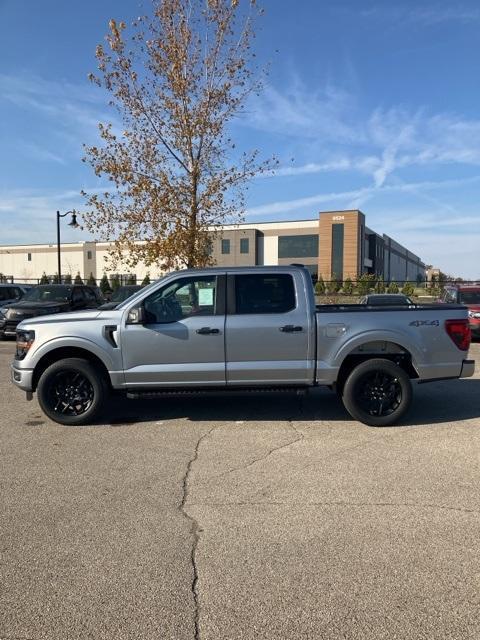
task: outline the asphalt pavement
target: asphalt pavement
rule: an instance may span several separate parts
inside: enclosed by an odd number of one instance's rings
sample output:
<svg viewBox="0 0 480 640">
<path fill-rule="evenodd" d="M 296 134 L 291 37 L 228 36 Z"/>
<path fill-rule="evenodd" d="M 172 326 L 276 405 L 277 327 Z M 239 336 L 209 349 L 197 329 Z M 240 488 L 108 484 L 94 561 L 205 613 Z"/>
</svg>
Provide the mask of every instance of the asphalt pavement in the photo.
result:
<svg viewBox="0 0 480 640">
<path fill-rule="evenodd" d="M 113 639 L 163 640 L 438 639 L 480 639 L 480 373 L 471 379 L 439 382 L 415 387 L 413 409 L 399 427 L 369 428 L 350 419 L 334 394 L 323 389 L 304 396 L 287 393 L 171 397 L 154 401 L 116 401 L 108 414 L 108 422 L 91 427 L 63 427 L 46 419 L 34 398 L 29 404 L 8 378 L 14 343 L 0 343 L 0 640 Z M 480 361 L 480 344 L 474 344 L 470 356 Z"/>
</svg>

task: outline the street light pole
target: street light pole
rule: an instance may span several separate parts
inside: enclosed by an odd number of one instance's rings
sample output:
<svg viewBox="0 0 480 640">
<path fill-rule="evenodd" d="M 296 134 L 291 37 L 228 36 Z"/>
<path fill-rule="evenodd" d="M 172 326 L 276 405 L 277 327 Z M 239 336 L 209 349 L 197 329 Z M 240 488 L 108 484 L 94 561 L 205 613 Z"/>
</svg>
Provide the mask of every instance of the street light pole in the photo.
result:
<svg viewBox="0 0 480 640">
<path fill-rule="evenodd" d="M 62 214 L 57 210 L 56 214 L 57 230 L 57 250 L 58 272 L 58 277 L 59 285 L 61 282 L 61 261 L 60 228 L 60 219 L 70 214 L 72 215 L 72 219 L 68 226 L 75 228 L 79 226 L 76 220 L 76 214 L 74 210 L 65 212 L 66 213 Z"/>
</svg>

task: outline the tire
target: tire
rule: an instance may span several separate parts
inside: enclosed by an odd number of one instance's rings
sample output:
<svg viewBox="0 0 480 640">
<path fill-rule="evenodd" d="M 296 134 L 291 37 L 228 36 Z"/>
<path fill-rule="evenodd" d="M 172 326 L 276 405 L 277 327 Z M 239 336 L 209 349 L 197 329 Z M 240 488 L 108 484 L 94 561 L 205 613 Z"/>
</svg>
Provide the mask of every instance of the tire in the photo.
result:
<svg viewBox="0 0 480 640">
<path fill-rule="evenodd" d="M 67 358 L 50 365 L 42 374 L 39 380 L 37 388 L 38 401 L 43 412 L 55 422 L 65 425 L 80 425 L 91 424 L 99 416 L 110 393 L 109 385 L 102 372 L 99 372 L 89 361 L 78 358 Z"/>
<path fill-rule="evenodd" d="M 343 391 L 343 404 L 352 417 L 369 426 L 387 426 L 395 424 L 403 417 L 410 407 L 412 399 L 412 388 L 409 376 L 401 367 L 386 359 L 373 359 L 364 362 L 355 367 L 346 380 Z"/>
</svg>

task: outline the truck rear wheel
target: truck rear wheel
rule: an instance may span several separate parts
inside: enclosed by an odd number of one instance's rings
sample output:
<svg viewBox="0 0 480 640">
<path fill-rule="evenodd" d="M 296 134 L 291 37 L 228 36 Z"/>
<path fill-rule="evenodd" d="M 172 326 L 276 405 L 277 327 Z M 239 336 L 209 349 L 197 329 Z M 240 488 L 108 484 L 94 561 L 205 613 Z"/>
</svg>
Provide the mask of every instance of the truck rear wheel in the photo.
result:
<svg viewBox="0 0 480 640">
<path fill-rule="evenodd" d="M 92 364 L 86 360 L 78 358 L 67 358 L 50 365 L 42 374 L 39 380 L 37 388 L 38 401 L 45 414 L 53 420 L 64 425 L 81 425 L 88 424 L 95 420 L 99 415 L 109 394 L 109 388 L 104 376 L 101 372 L 96 371 Z"/>
<path fill-rule="evenodd" d="M 396 364 L 386 359 L 372 359 L 362 363 L 353 369 L 346 381 L 343 390 L 343 404 L 352 417 L 365 424 L 372 426 L 388 426 L 396 423 L 406 413 L 410 406 L 412 398 L 412 388 L 408 374 Z"/>
</svg>

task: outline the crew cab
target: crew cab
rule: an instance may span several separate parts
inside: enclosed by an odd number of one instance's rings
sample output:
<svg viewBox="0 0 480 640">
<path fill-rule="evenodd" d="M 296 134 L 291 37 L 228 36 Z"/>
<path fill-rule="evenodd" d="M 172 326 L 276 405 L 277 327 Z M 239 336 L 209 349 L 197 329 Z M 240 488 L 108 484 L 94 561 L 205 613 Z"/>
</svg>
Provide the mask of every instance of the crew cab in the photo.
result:
<svg viewBox="0 0 480 640">
<path fill-rule="evenodd" d="M 132 398 L 198 390 L 307 389 L 323 384 L 337 391 L 350 415 L 368 425 L 390 425 L 401 419 L 411 404 L 413 382 L 473 376 L 475 363 L 466 356 L 471 342 L 467 309 L 457 305 L 323 305 L 316 308 L 311 278 L 307 270 L 300 266 L 220 268 L 174 272 L 136 293 L 115 309 L 86 311 L 40 317 L 22 322 L 17 329 L 17 350 L 12 366 L 12 382 L 25 391 L 29 400 L 36 391 L 42 411 L 60 424 L 85 424 L 97 420 L 111 392 L 123 392 Z"/>
</svg>

